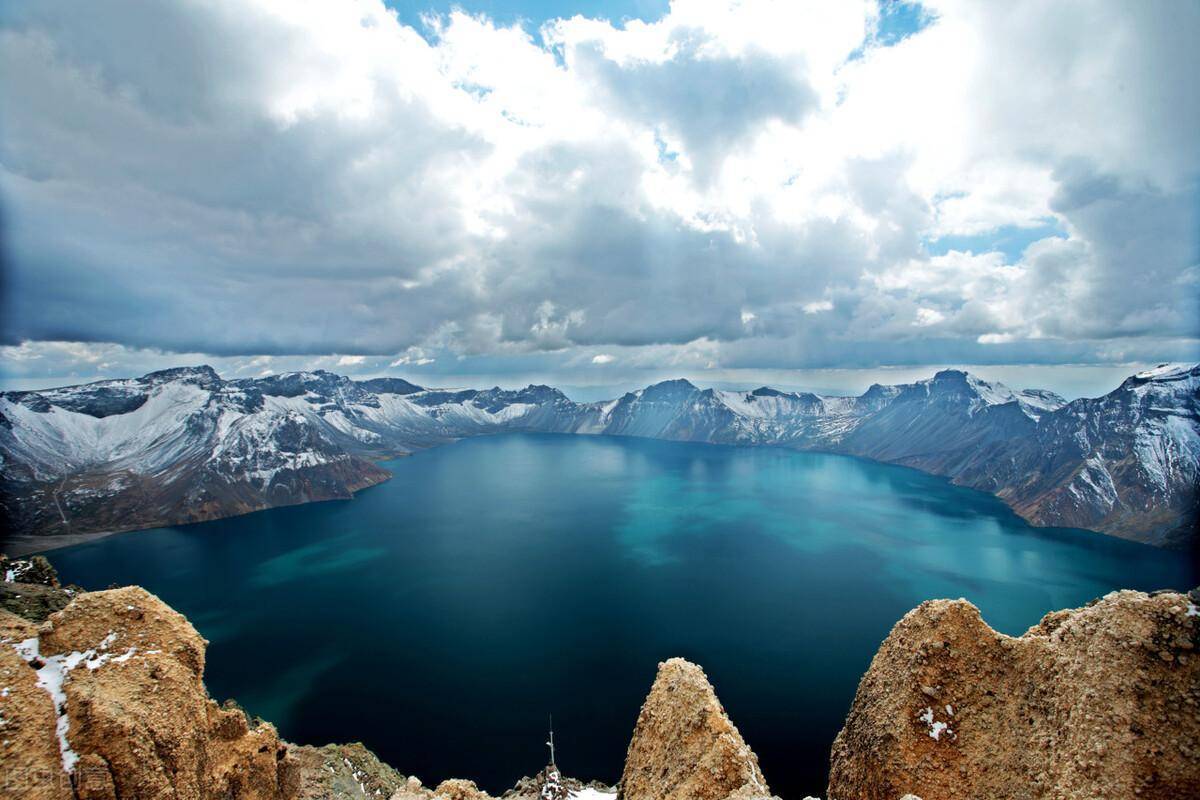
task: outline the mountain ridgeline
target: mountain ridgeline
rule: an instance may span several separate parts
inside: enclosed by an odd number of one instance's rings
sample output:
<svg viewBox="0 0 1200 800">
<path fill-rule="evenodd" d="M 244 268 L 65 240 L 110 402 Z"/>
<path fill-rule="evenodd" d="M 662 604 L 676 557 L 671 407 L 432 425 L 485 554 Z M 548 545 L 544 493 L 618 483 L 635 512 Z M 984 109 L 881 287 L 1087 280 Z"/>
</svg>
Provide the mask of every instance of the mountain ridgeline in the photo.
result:
<svg viewBox="0 0 1200 800">
<path fill-rule="evenodd" d="M 552 386 L 480 390 L 427 389 L 395 377 L 357 381 L 321 370 L 225 381 L 210 366 L 168 369 L 138 378 L 0 395 L 0 505 L 9 553 L 29 552 L 74 542 L 93 534 L 213 519 L 281 505 L 346 497 L 391 475 L 374 462 L 470 436 L 511 431 L 618 435 L 737 445 L 769 445 L 852 455 L 919 469 L 997 496 L 1034 525 L 1086 528 L 1162 547 L 1194 544 L 1200 462 L 1200 366 L 1168 365 L 1132 376 L 1106 396 L 1069 402 L 1046 390 L 1013 390 L 957 370 L 942 370 L 929 379 L 898 386 L 874 385 L 859 397 L 831 397 L 761 388 L 750 391 L 702 390 L 686 380 L 666 381 L 603 403 L 576 403 Z"/>
</svg>

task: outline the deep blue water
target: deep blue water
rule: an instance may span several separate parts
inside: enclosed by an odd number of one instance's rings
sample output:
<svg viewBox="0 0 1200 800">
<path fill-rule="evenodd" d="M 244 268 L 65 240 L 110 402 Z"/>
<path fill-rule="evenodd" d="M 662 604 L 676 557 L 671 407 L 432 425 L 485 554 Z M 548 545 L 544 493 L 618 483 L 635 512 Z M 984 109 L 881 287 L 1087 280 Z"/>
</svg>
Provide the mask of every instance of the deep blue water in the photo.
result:
<svg viewBox="0 0 1200 800">
<path fill-rule="evenodd" d="M 210 641 L 207 682 L 215 699 L 234 697 L 251 712 L 276 722 L 285 738 L 302 743 L 361 740 L 396 768 L 432 784 L 449 776 L 469 777 L 496 793 L 543 765 L 547 714 L 554 713 L 560 765 L 572 776 L 616 781 L 640 705 L 660 660 L 679 654 L 703 665 L 735 722 L 758 755 L 773 790 L 787 798 L 823 792 L 830 746 L 877 645 L 903 614 L 926 598 L 963 596 L 977 604 L 992 627 L 1017 635 L 1050 610 L 1081 604 L 1114 588 L 1187 588 L 1198 580 L 1184 556 L 1081 531 L 1031 529 L 996 499 L 914 471 L 837 456 L 617 438 L 517 434 L 471 439 L 385 464 L 396 477 L 349 500 L 271 510 L 234 519 L 120 535 L 49 554 L 64 578 L 90 588 L 137 582 L 183 612 Z"/>
</svg>

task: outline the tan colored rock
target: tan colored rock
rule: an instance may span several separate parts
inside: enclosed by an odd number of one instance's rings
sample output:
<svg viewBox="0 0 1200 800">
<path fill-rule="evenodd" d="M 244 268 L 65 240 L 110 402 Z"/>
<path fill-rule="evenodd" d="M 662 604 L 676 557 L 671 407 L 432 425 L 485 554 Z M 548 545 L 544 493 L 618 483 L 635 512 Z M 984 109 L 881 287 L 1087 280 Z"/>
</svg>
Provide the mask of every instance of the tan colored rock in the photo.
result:
<svg viewBox="0 0 1200 800">
<path fill-rule="evenodd" d="M 472 780 L 451 779 L 441 782 L 434 791 L 433 796 L 437 800 L 492 800 L 488 794 L 479 789 Z"/>
<path fill-rule="evenodd" d="M 659 665 L 658 675 L 640 713 L 629 747 L 619 795 L 623 800 L 745 800 L 768 797 L 770 793 L 754 755 L 726 714 L 701 668 L 682 659 L 674 658 Z"/>
<path fill-rule="evenodd" d="M 10 640 L 0 653 L 22 686 L 36 680 L 37 667 L 62 689 L 62 718 L 52 710 L 51 697 L 42 686 L 23 693 L 31 706 L 40 706 L 29 732 L 37 741 L 16 751 L 0 750 L 0 772 L 36 768 L 54 774 L 56 785 L 66 781 L 68 770 L 75 774 L 81 797 L 192 800 L 235 798 L 239 800 L 275 800 L 290 793 L 289 770 L 295 770 L 271 725 L 252 725 L 237 707 L 220 707 L 209 698 L 202 682 L 205 643 L 185 618 L 139 587 L 81 594 L 64 609 L 50 616 L 24 644 Z M 54 733 L 57 720 L 63 736 Z"/>
<path fill-rule="evenodd" d="M 89 753 L 81 756 L 75 767 L 73 778 L 77 797 L 81 800 L 118 800 L 115 781 L 108 765 L 101 757 L 94 753 Z"/>
<path fill-rule="evenodd" d="M 70 780 L 61 767 L 60 752 L 55 730 L 57 715 L 49 695 L 37 685 L 37 674 L 24 660 L 13 645 L 37 636 L 37 629 L 34 624 L 7 611 L 0 610 L 0 798 L 16 800 L 69 800 L 72 796 Z"/>
<path fill-rule="evenodd" d="M 910 792 L 928 800 L 995 800 L 1125 798 L 1173 800 L 1200 795 L 1200 620 L 1185 595 L 1116 592 L 1084 608 L 1051 613 L 1021 637 L 1007 637 L 986 626 L 975 607 L 964 601 L 928 601 L 904 617 L 889 634 L 862 680 L 848 718 L 833 747 L 828 795 L 843 800 L 891 800 Z"/>
<path fill-rule="evenodd" d="M 410 776 L 405 785 L 392 794 L 389 800 L 429 800 L 433 795 L 433 791 L 423 786 L 418 778 Z"/>
</svg>

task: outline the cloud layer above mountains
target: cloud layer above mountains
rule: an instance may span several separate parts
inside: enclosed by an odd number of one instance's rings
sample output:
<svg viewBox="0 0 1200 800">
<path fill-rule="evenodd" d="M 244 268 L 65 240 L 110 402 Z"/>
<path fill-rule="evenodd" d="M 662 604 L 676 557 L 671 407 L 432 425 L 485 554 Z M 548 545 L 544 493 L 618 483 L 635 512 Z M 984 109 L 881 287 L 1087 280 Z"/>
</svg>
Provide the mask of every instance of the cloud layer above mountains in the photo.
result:
<svg viewBox="0 0 1200 800">
<path fill-rule="evenodd" d="M 24 362 L 115 345 L 224 356 L 338 355 L 411 373 L 484 363 L 491 372 L 536 362 L 539 369 L 856 367 L 886 364 L 1108 362 L 1196 358 L 1200 348 L 1200 52 L 1200 4 L 1171 2 L 928 2 L 921 8 L 925 27 L 898 40 L 874 1 L 676 0 L 656 23 L 571 19 L 511 28 L 462 12 L 426 17 L 420 30 L 404 25 L 380 0 L 110 0 L 94 3 L 43 0 L 0 9 L 0 171 L 5 299 L 2 356 Z"/>
</svg>

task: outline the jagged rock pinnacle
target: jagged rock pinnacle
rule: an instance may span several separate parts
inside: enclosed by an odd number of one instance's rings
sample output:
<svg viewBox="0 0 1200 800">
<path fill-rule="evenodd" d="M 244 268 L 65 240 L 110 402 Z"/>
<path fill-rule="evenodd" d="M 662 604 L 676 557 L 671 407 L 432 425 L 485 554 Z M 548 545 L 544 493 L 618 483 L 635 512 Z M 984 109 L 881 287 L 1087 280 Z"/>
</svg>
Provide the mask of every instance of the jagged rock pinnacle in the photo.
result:
<svg viewBox="0 0 1200 800">
<path fill-rule="evenodd" d="M 711 800 L 767 798 L 770 792 L 754 754 L 726 714 L 702 669 L 684 659 L 674 658 L 659 665 L 658 675 L 640 713 L 629 748 L 620 788 L 622 800 Z"/>
</svg>

